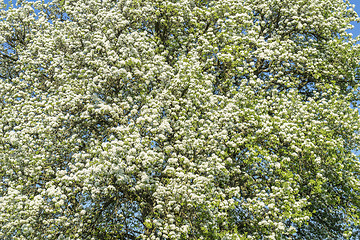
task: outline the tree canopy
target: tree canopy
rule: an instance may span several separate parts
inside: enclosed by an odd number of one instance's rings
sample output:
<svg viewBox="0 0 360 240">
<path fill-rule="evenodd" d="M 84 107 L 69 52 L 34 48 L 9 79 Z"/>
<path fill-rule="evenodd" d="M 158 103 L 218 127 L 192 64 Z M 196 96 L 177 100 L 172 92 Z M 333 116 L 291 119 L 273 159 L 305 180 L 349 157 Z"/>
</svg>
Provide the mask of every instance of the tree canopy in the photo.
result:
<svg viewBox="0 0 360 240">
<path fill-rule="evenodd" d="M 48 3 L 20 1 L 9 9 L 3 2 L 0 20 L 0 239 L 325 239 L 356 238 L 360 214 L 360 162 L 354 151 L 360 150 L 358 101 L 360 50 L 357 40 L 347 31 L 358 17 L 348 0 L 54 0 Z"/>
</svg>

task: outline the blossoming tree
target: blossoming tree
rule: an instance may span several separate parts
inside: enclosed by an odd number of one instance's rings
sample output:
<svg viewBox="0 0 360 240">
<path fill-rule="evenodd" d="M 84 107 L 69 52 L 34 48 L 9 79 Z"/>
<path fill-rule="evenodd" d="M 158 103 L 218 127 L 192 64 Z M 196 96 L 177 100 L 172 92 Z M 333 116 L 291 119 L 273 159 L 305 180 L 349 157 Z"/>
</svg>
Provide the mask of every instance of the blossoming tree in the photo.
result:
<svg viewBox="0 0 360 240">
<path fill-rule="evenodd" d="M 49 3 L 20 1 L 16 7 L 2 5 L 0 30 L 0 239 L 337 239 L 356 237 L 354 233 L 360 217 L 360 163 L 354 152 L 359 150 L 360 118 L 355 107 L 358 99 L 360 50 L 354 38 L 347 31 L 357 16 L 349 2 L 341 0 L 54 0 Z"/>
</svg>

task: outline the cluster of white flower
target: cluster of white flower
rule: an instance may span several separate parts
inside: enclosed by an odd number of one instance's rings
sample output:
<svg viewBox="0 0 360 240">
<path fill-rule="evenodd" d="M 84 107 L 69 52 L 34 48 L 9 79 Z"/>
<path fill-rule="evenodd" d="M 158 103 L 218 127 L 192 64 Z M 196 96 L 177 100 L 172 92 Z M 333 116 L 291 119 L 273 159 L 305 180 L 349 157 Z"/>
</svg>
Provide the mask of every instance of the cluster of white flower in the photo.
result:
<svg viewBox="0 0 360 240">
<path fill-rule="evenodd" d="M 359 149 L 360 114 L 349 106 L 358 100 L 360 49 L 353 37 L 346 32 L 357 17 L 352 5 L 342 0 L 233 0 L 211 1 L 189 0 L 54 0 L 48 3 L 20 1 L 16 7 L 1 5 L 0 24 L 0 238 L 7 239 L 288 239 L 302 235 L 305 239 L 351 237 L 351 227 L 359 223 L 360 164 L 352 151 Z"/>
</svg>

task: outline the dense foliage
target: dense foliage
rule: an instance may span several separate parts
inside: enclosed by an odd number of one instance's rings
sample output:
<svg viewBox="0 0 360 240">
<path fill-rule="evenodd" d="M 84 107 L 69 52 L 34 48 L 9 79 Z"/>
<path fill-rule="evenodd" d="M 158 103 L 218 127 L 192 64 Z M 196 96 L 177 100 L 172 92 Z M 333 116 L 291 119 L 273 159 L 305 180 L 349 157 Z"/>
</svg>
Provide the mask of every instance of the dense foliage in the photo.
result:
<svg viewBox="0 0 360 240">
<path fill-rule="evenodd" d="M 360 215 L 360 163 L 354 152 L 359 150 L 360 118 L 355 106 L 358 100 L 360 49 L 353 37 L 347 31 L 357 16 L 350 4 L 342 0 L 54 0 L 50 3 L 18 1 L 16 8 L 2 4 L 0 30 L 0 239 L 332 239 L 355 238 Z"/>
</svg>

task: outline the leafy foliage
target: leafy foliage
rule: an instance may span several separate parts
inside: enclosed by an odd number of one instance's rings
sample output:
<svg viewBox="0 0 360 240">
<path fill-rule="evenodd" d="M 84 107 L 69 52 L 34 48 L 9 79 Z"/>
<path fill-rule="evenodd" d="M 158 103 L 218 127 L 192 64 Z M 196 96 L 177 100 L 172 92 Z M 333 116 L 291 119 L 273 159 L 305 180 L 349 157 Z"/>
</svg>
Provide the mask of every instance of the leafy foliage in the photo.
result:
<svg viewBox="0 0 360 240">
<path fill-rule="evenodd" d="M 0 177 L 0 238 L 5 239 L 336 239 L 356 237 L 360 213 L 360 159 L 352 152 L 359 150 L 359 113 L 349 105 L 356 106 L 358 99 L 360 50 L 356 39 L 346 32 L 357 17 L 349 2 L 341 0 L 207 0 L 54 0 L 50 3 L 18 1 L 18 7 L 3 8 L 0 17 Z"/>
</svg>

